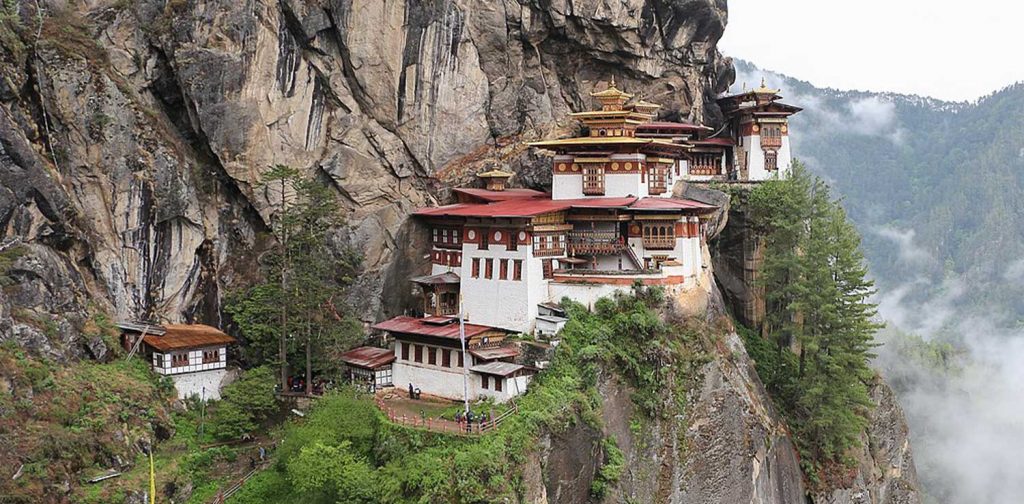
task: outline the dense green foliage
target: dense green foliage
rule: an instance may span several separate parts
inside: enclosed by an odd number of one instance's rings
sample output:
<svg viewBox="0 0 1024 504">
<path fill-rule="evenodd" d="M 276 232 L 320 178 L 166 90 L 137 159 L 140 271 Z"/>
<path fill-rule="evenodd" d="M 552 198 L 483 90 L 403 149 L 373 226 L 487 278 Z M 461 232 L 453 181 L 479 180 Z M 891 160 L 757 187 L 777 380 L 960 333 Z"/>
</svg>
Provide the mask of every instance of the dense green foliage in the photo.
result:
<svg viewBox="0 0 1024 504">
<path fill-rule="evenodd" d="M 222 400 L 217 402 L 211 416 L 210 430 L 217 438 L 227 440 L 237 439 L 246 434 L 252 434 L 279 406 L 274 394 L 276 380 L 273 370 L 265 365 L 244 372 L 239 380 L 225 387 L 222 392 Z"/>
<path fill-rule="evenodd" d="M 271 364 L 281 367 L 280 379 L 283 387 L 290 368 L 306 368 L 307 386 L 312 386 L 311 375 L 334 372 L 337 367 L 332 355 L 335 351 L 348 349 L 363 337 L 361 327 L 346 310 L 343 301 L 346 287 L 351 283 L 360 259 L 349 251 L 338 254 L 329 242 L 332 231 L 342 225 L 341 212 L 336 198 L 322 181 L 302 176 L 296 170 L 278 165 L 264 175 L 265 187 L 280 203 L 272 222 L 273 232 L 279 246 L 261 258 L 264 281 L 228 296 L 224 309 L 239 327 L 246 341 L 247 360 L 255 364 Z"/>
<path fill-rule="evenodd" d="M 1024 147 L 1024 83 L 1015 84 L 972 103 L 951 103 L 916 96 L 821 89 L 800 80 L 770 75 L 770 85 L 781 87 L 787 100 L 806 109 L 791 120 L 794 149 L 801 157 L 815 160 L 812 169 L 821 174 L 844 200 L 844 205 L 864 235 L 864 248 L 872 272 L 884 291 L 915 281 L 907 301 L 916 301 L 963 287 L 958 309 L 991 312 L 1014 321 L 1024 320 L 1024 283 L 1019 275 L 1007 274 L 1024 254 Z M 739 74 L 762 74 L 748 63 L 736 62 Z M 893 232 L 914 243 L 914 253 L 893 236 Z"/>
<path fill-rule="evenodd" d="M 766 314 L 765 331 L 778 354 L 772 358 L 756 344 L 751 351 L 766 369 L 762 378 L 790 418 L 806 461 L 819 463 L 838 459 L 855 444 L 867 423 L 866 416 L 871 404 L 867 384 L 874 376 L 868 365 L 873 345 L 873 335 L 881 327 L 874 320 L 875 306 L 867 300 L 874 293 L 859 246 L 859 237 L 840 205 L 830 197 L 827 186 L 796 163 L 791 179 L 768 181 L 750 191 L 748 202 L 753 221 L 765 237 L 765 259 L 758 281 L 765 291 Z M 795 351 L 795 358 L 786 357 L 789 348 Z"/>
<path fill-rule="evenodd" d="M 136 443 L 154 440 L 158 429 L 166 428 L 170 423 L 166 398 L 174 393 L 168 380 L 159 378 L 150 372 L 146 363 L 140 360 L 125 361 L 121 359 L 111 363 L 84 362 L 68 364 L 30 355 L 9 341 L 0 347 L 0 367 L 4 380 L 4 392 L 0 394 L 0 457 L 8 470 L 0 481 L 0 500 L 13 503 L 51 502 L 58 498 L 53 483 L 70 479 L 74 484 L 77 475 L 110 467 L 113 457 L 132 458 Z M 19 478 L 11 478 L 21 467 Z"/>
<path fill-rule="evenodd" d="M 438 434 L 391 424 L 380 414 L 371 400 L 346 389 L 321 398 L 306 419 L 288 424 L 273 469 L 262 473 L 244 487 L 231 503 L 438 502 L 517 502 L 523 491 L 520 471 L 541 432 L 562 432 L 575 426 L 590 428 L 599 427 L 601 398 L 596 393 L 601 374 L 612 369 L 635 388 L 634 400 L 643 416 L 681 414 L 683 386 L 692 369 L 705 361 L 699 329 L 668 326 L 657 314 L 663 300 L 659 290 L 638 290 L 635 295 L 600 300 L 592 313 L 580 304 L 564 302 L 570 319 L 562 333 L 561 343 L 550 367 L 536 377 L 528 392 L 518 400 L 519 413 L 508 418 L 498 430 L 477 438 Z M 611 439 L 601 442 L 602 459 L 591 490 L 596 498 L 606 495 L 625 470 L 624 456 Z"/>
</svg>

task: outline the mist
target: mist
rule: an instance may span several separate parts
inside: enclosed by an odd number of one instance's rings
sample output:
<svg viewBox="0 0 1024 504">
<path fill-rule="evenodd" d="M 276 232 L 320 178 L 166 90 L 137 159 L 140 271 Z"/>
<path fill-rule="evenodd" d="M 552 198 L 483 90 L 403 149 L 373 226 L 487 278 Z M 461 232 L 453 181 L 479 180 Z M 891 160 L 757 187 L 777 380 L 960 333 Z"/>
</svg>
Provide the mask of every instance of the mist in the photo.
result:
<svg viewBox="0 0 1024 504">
<path fill-rule="evenodd" d="M 936 294 L 924 299 L 909 294 L 936 287 L 922 276 L 878 295 L 879 313 L 890 325 L 934 343 L 948 343 L 948 352 L 907 344 L 914 339 L 888 331 L 882 331 L 875 365 L 896 391 L 908 420 L 918 474 L 925 491 L 937 502 L 951 504 L 1016 504 L 1024 502 L 1024 332 L 1010 321 L 985 313 L 967 313 L 961 308 L 971 293 L 971 288 L 959 279 L 947 279 L 937 286 Z M 885 235 L 900 247 L 900 257 L 908 268 L 929 260 L 914 242 L 912 232 L 886 228 Z M 1003 273 L 1007 279 L 1019 277 L 1019 263 L 1011 263 Z"/>
</svg>

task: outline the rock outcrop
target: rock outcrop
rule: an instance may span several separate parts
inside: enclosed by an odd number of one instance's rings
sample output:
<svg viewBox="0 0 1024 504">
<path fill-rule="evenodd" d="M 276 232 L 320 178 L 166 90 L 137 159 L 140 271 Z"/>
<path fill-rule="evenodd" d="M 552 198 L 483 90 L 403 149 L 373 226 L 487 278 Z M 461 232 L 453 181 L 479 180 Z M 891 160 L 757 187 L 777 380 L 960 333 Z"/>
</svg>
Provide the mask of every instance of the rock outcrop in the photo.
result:
<svg viewBox="0 0 1024 504">
<path fill-rule="evenodd" d="M 23 299 L 60 289 L 76 309 L 21 303 L 14 318 L 39 317 L 70 321 L 90 303 L 123 319 L 190 320 L 221 324 L 223 293 L 247 285 L 258 272 L 258 257 L 273 241 L 268 229 L 280 197 L 260 182 L 261 173 L 277 163 L 295 167 L 332 185 L 345 209 L 349 225 L 333 236 L 336 248 L 354 247 L 363 256 L 363 270 L 349 300 L 366 321 L 401 308 L 404 295 L 381 297 L 381 291 L 408 292 L 401 278 L 424 265 L 401 244 L 416 237 L 406 217 L 413 208 L 436 200 L 442 181 L 461 181 L 481 163 L 497 158 L 522 170 L 520 184 L 544 185 L 546 161 L 523 148 L 523 141 L 570 127 L 566 114 L 589 107 L 588 93 L 613 75 L 621 86 L 662 102 L 664 116 L 714 123 L 720 116 L 712 98 L 733 80 L 732 64 L 715 49 L 727 21 L 723 0 L 564 0 L 552 2 L 504 0 L 349 1 L 103 0 L 42 3 L 44 25 L 37 31 L 35 6 L 21 3 L 19 38 L 4 37 L 0 121 L 0 212 L 3 235 L 31 244 L 26 261 L 58 261 L 51 278 L 35 277 L 28 268 L 13 269 Z M 85 355 L 72 330 L 64 350 L 69 357 Z"/>
</svg>

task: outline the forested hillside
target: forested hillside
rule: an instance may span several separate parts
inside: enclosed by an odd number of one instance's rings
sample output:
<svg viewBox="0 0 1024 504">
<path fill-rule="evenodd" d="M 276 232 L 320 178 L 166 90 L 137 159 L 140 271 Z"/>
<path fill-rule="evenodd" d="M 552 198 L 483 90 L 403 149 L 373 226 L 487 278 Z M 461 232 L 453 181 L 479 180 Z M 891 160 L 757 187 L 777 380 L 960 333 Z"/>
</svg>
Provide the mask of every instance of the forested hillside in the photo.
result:
<svg viewBox="0 0 1024 504">
<path fill-rule="evenodd" d="M 865 253 L 879 289 L 880 314 L 890 325 L 881 335 L 876 365 L 893 386 L 906 412 L 923 487 L 938 502 L 955 504 L 979 502 L 1014 503 L 1024 499 L 1024 482 L 1010 476 L 1024 469 L 1017 455 L 1024 447 L 1019 421 L 1024 412 L 1019 400 L 1019 364 L 1024 358 L 1024 192 L 1024 84 L 1016 84 L 972 103 L 952 103 L 914 96 L 819 89 L 808 83 L 758 69 L 747 62 L 737 62 L 737 86 L 759 82 L 763 75 L 770 86 L 781 88 L 786 101 L 806 108 L 792 119 L 794 150 L 814 172 L 828 179 L 862 233 Z"/>
<path fill-rule="evenodd" d="M 761 70 L 746 62 L 737 62 L 737 86 L 759 82 L 763 73 L 771 87 L 779 87 L 787 101 L 806 108 L 792 119 L 794 151 L 817 173 L 829 180 L 862 232 L 870 267 L 883 291 L 893 292 L 902 285 L 908 301 L 920 302 L 940 294 L 957 297 L 957 306 L 1024 321 L 1024 201 L 1020 196 L 1024 191 L 1024 84 L 1013 85 L 973 103 L 952 103 L 914 96 L 820 89 L 809 83 Z"/>
</svg>

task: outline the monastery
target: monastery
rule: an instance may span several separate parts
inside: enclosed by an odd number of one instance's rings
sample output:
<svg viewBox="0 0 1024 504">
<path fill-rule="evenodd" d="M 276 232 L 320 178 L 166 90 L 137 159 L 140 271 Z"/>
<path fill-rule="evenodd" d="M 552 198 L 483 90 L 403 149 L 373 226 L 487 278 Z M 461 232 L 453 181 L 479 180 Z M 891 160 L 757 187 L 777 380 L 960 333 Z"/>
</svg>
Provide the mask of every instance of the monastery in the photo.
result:
<svg viewBox="0 0 1024 504">
<path fill-rule="evenodd" d="M 463 373 L 470 375 L 469 398 L 492 397 L 501 402 L 524 391 L 534 369 L 514 362 L 519 353 L 518 346 L 504 344 L 505 336 L 512 333 L 555 333 L 566 321 L 556 304 L 564 297 L 586 304 L 635 284 L 663 286 L 671 292 L 694 287 L 704 270 L 706 220 L 718 207 L 699 201 L 672 197 L 675 181 L 756 182 L 787 175 L 791 165 L 787 118 L 801 109 L 780 103 L 778 91 L 764 87 L 719 99 L 727 123 L 718 132 L 697 124 L 653 121 L 659 106 L 617 89 L 613 83 L 606 89 L 591 94 L 597 103 L 596 109 L 571 115 L 582 124 L 582 136 L 536 142 L 530 146 L 552 152 L 552 193 L 507 187 L 514 174 L 496 169 L 479 174 L 485 188 L 453 188 L 457 201 L 449 205 L 420 209 L 414 214 L 429 230 L 432 263 L 430 274 L 410 279 L 422 293 L 421 317 L 399 316 L 373 326 L 394 337 L 393 359 L 386 357 L 387 375 L 396 386 L 413 385 L 425 393 L 454 399 L 463 397 Z M 352 367 L 371 372 L 366 364 L 345 361 Z M 463 353 L 463 338 L 469 355 Z"/>
</svg>

